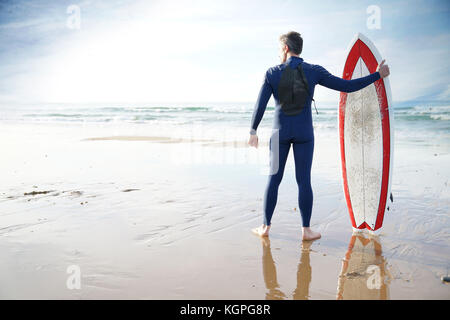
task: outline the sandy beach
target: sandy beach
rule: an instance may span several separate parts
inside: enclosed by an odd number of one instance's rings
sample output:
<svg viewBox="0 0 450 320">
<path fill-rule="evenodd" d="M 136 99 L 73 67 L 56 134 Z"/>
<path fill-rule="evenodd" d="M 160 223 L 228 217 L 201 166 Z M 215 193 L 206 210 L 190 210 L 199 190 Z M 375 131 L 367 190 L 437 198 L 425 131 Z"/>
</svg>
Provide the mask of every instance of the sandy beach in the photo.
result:
<svg viewBox="0 0 450 320">
<path fill-rule="evenodd" d="M 291 306 L 296 314 L 305 313 L 302 304 L 266 300 L 444 300 L 450 298 L 450 1 L 240 1 L 120 0 L 58 1 L 0 0 L 0 300 L 149 300 L 153 300 L 159 311 L 150 306 L 151 318 L 160 311 L 168 319 L 198 317 L 276 318 Z M 313 242 L 303 241 L 300 207 L 313 232 L 305 231 L 305 238 L 320 232 L 321 238 Z M 265 222 L 271 224 L 269 237 L 262 238 L 252 231 Z M 352 222 L 359 227 L 378 228 L 383 214 L 382 227 L 375 232 L 353 233 Z M 269 175 L 285 167 L 280 187 L 278 175 L 273 178 L 265 198 Z M 291 146 L 285 168 L 286 142 L 296 142 L 296 160 Z M 343 186 L 344 176 L 350 208 L 357 215 L 350 217 Z M 243 300 L 216 304 L 201 300 Z M 276 161 L 270 172 L 270 151 Z M 345 145 L 341 158 L 340 131 Z M 312 215 L 309 221 L 312 178 Z M 321 316 L 323 308 L 312 307 Z M 119 314 L 115 306 L 107 310 Z"/>
<path fill-rule="evenodd" d="M 450 286 L 441 281 L 441 276 L 447 275 L 450 264 L 450 190 L 448 185 L 450 152 L 446 144 L 414 144 L 398 138 L 395 150 L 393 184 L 394 202 L 385 216 L 384 226 L 378 236 L 366 234 L 353 235 L 342 189 L 337 136 L 317 132 L 312 175 L 314 198 L 312 227 L 322 233 L 322 238 L 312 243 L 302 243 L 300 215 L 297 206 L 297 192 L 291 151 L 281 187 L 270 238 L 262 240 L 249 231 L 262 222 L 262 199 L 267 178 L 263 173 L 261 156 L 267 153 L 268 134 L 262 133 L 259 150 L 246 147 L 246 130 L 242 129 L 242 140 L 221 141 L 204 134 L 201 138 L 177 137 L 155 132 L 121 129 L 114 125 L 23 123 L 3 123 L 0 129 L 1 167 L 0 198 L 0 299 L 7 299 L 277 299 L 450 299 Z M 73 265 L 81 271 L 81 289 L 69 289 L 67 283 Z"/>
</svg>

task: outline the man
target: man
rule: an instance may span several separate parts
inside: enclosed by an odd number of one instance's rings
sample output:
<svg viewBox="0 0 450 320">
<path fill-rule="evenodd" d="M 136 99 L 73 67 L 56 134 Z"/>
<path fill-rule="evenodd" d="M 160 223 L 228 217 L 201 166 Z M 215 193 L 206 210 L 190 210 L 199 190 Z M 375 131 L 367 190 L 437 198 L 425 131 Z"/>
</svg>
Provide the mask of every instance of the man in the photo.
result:
<svg viewBox="0 0 450 320">
<path fill-rule="evenodd" d="M 264 197 L 264 220 L 261 226 L 251 230 L 261 236 L 268 236 L 271 225 L 271 219 L 276 205 L 279 185 L 282 179 L 285 166 L 291 144 L 293 145 L 296 177 L 299 191 L 298 196 L 299 207 L 302 219 L 303 240 L 315 240 L 321 237 L 320 233 L 312 231 L 310 227 L 310 222 L 313 200 L 313 193 L 311 187 L 310 176 L 314 145 L 314 137 L 311 108 L 311 103 L 314 92 L 315 85 L 319 84 L 334 90 L 345 92 L 353 92 L 361 89 L 380 79 L 388 76 L 390 72 L 388 66 L 384 64 L 384 59 L 379 65 L 376 72 L 358 79 L 346 80 L 334 76 L 321 66 L 306 63 L 299 56 L 302 51 L 303 41 L 299 33 L 292 31 L 280 36 L 280 59 L 282 63 L 267 70 L 252 117 L 250 135 L 248 144 L 257 148 L 258 144 L 257 128 L 262 118 L 268 102 L 272 94 L 276 103 L 274 121 L 274 133 L 270 138 L 271 160 L 271 169 Z M 287 88 L 294 88 L 289 93 Z M 304 93 L 302 99 L 302 89 Z"/>
</svg>

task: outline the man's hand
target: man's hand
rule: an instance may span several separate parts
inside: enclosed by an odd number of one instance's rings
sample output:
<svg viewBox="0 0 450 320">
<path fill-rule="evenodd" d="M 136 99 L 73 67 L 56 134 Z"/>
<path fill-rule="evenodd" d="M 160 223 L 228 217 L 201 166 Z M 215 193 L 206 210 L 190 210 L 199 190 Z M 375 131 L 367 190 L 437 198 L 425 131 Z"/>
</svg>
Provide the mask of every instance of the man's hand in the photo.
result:
<svg viewBox="0 0 450 320">
<path fill-rule="evenodd" d="M 258 148 L 258 137 L 255 133 L 254 135 L 250 135 L 250 137 L 248 143 L 249 145 L 254 147 L 257 148 Z"/>
<path fill-rule="evenodd" d="M 381 78 L 384 78 L 390 75 L 389 66 L 384 64 L 385 60 L 385 58 L 378 66 L 376 72 L 377 70 L 380 74 Z"/>
</svg>

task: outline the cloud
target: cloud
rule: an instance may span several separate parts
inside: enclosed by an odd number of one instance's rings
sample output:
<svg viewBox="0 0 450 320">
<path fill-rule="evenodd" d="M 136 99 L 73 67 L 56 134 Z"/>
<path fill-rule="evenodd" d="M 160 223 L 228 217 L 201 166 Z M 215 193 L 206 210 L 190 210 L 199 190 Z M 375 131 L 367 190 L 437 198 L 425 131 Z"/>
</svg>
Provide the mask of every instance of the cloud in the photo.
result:
<svg viewBox="0 0 450 320">
<path fill-rule="evenodd" d="M 112 1 L 80 1 L 82 23 L 81 30 L 69 30 L 66 25 L 68 2 L 41 2 L 37 5 L 22 1 L 10 16 L 3 14 L 0 25 L 0 95 L 22 99 L 46 101 L 160 101 L 177 99 L 181 101 L 255 101 L 258 92 L 261 78 L 266 69 L 278 63 L 278 35 L 289 30 L 300 30 L 305 41 L 302 56 L 307 62 L 321 65 L 337 76 L 341 75 L 346 56 L 347 45 L 357 31 L 362 31 L 370 37 L 391 67 L 391 83 L 394 100 L 407 100 L 433 93 L 438 98 L 448 96 L 449 71 L 448 56 L 449 36 L 446 29 L 442 29 L 442 14 L 448 11 L 448 5 L 441 2 L 428 6 L 423 3 L 412 5 L 407 2 L 382 2 L 382 30 L 366 30 L 367 2 L 351 1 L 340 4 L 330 1 L 317 3 L 292 1 L 138 1 L 116 0 Z M 338 101 L 339 93 L 317 86 L 315 94 L 317 100 Z M 421 30 L 410 35 L 407 30 Z"/>
</svg>

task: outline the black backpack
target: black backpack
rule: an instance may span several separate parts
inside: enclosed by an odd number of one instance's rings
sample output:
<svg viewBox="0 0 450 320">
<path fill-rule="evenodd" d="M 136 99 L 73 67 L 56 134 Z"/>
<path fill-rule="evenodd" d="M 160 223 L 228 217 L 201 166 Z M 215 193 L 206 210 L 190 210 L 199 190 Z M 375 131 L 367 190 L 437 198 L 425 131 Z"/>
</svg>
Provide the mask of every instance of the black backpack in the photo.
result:
<svg viewBox="0 0 450 320">
<path fill-rule="evenodd" d="M 302 68 L 301 63 L 296 67 L 298 68 L 292 69 L 289 64 L 285 64 L 285 68 L 282 73 L 280 81 L 278 86 L 278 90 L 279 100 L 282 111 L 288 115 L 295 115 L 300 113 L 303 109 L 309 96 L 314 102 L 314 99 L 310 96 L 308 84 Z"/>
</svg>

